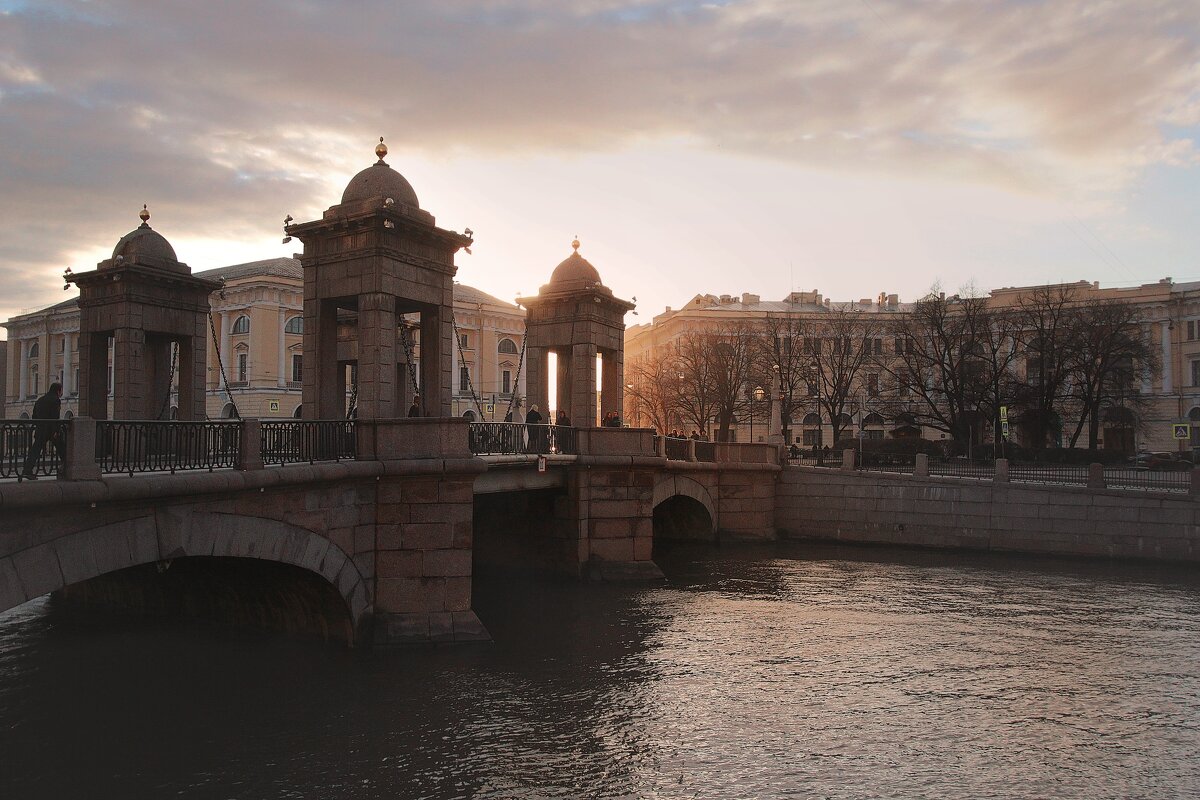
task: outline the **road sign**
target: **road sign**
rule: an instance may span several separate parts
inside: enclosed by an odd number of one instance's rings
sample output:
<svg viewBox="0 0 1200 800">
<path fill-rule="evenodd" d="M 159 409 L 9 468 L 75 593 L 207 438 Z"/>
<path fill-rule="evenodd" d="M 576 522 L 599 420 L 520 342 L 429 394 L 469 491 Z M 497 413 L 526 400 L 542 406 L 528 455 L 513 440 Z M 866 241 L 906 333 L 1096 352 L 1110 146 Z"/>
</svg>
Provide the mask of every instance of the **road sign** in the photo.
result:
<svg viewBox="0 0 1200 800">
<path fill-rule="evenodd" d="M 269 410 L 272 412 L 277 412 L 280 410 L 280 406 L 279 401 L 273 400 L 269 404 Z"/>
<path fill-rule="evenodd" d="M 488 403 L 484 405 L 484 412 L 490 415 L 494 415 L 495 407 L 494 403 Z"/>
<path fill-rule="evenodd" d="M 1173 425 L 1173 438 L 1177 440 L 1185 440 L 1190 439 L 1190 423 L 1178 423 Z"/>
<path fill-rule="evenodd" d="M 1007 406 L 1001 406 L 999 409 L 999 419 L 1003 424 L 1007 424 L 1008 420 L 1008 411 Z"/>
<path fill-rule="evenodd" d="M 1008 420 L 1001 421 L 1001 433 L 1003 437 L 1007 439 L 1009 436 L 1010 430 Z"/>
<path fill-rule="evenodd" d="M 545 473 L 547 469 L 547 464 L 548 460 L 545 455 L 539 455 L 537 461 L 537 473 Z"/>
</svg>

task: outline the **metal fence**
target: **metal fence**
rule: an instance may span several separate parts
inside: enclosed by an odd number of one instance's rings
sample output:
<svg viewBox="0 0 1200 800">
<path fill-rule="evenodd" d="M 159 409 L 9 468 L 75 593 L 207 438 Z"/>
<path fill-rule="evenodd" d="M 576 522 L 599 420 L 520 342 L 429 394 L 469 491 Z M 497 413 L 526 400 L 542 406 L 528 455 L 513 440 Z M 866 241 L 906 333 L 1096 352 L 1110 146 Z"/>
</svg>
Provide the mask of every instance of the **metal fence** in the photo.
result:
<svg viewBox="0 0 1200 800">
<path fill-rule="evenodd" d="M 472 422 L 469 429 L 469 446 L 472 453 L 478 455 L 555 454 L 578 455 L 577 440 L 577 431 L 574 427 L 551 425 L 530 425 L 522 423 L 487 422 Z"/>
<path fill-rule="evenodd" d="M 1084 486 L 1088 485 L 1088 477 L 1089 467 L 1085 464 L 1053 464 L 1026 462 L 1009 462 L 1009 480 L 1013 482 Z"/>
<path fill-rule="evenodd" d="M 688 440 L 674 437 L 660 437 L 664 441 L 666 457 L 670 460 L 676 460 L 681 461 L 688 460 Z"/>
<path fill-rule="evenodd" d="M 261 426 L 261 456 L 265 464 L 277 464 L 326 461 L 353 460 L 356 456 L 356 426 L 353 420 L 314 421 L 296 420 L 281 421 L 262 421 Z"/>
<path fill-rule="evenodd" d="M 831 451 L 828 453 L 821 451 L 814 453 L 810 450 L 805 451 L 801 451 L 797 457 L 789 457 L 790 463 L 805 466 L 823 467 L 832 468 L 840 468 L 842 464 L 842 456 L 841 452 L 835 453 Z"/>
<path fill-rule="evenodd" d="M 1191 488 L 1191 470 L 1162 471 L 1127 467 L 1107 467 L 1103 470 L 1107 488 L 1183 492 L 1188 492 Z"/>
<path fill-rule="evenodd" d="M 57 476 L 65 451 L 68 422 L 63 420 L 29 421 L 0 420 L 0 478 L 23 477 L 30 474 L 37 477 Z M 25 464 L 34 450 L 40 450 L 30 462 L 28 471 Z"/>
<path fill-rule="evenodd" d="M 175 472 L 179 470 L 210 470 L 236 467 L 239 461 L 241 421 L 96 421 L 96 459 L 103 473 Z"/>
<path fill-rule="evenodd" d="M 856 460 L 856 468 L 862 471 L 872 471 L 898 473 L 912 473 L 915 469 L 915 454 L 889 453 L 863 451 Z"/>
<path fill-rule="evenodd" d="M 939 459 L 929 458 L 929 476 L 959 477 L 983 480 L 992 480 L 995 476 L 995 462 L 990 460 L 984 461 L 961 458 Z"/>
</svg>

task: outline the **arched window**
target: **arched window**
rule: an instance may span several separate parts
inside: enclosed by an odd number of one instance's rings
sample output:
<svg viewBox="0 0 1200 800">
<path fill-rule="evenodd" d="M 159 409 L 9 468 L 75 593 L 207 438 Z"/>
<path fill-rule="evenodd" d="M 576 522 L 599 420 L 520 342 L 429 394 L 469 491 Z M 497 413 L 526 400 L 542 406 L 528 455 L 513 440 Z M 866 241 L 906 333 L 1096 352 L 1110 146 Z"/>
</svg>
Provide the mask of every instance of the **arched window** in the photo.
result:
<svg viewBox="0 0 1200 800">
<path fill-rule="evenodd" d="M 250 318 L 246 315 L 240 315 L 235 321 L 230 332 L 235 335 L 248 334 L 250 331 Z"/>
<path fill-rule="evenodd" d="M 29 369 L 29 385 L 30 393 L 34 395 L 40 394 L 39 371 L 37 365 L 31 365 Z"/>
<path fill-rule="evenodd" d="M 872 412 L 863 419 L 863 426 L 884 426 L 884 419 L 880 414 Z"/>
<path fill-rule="evenodd" d="M 238 418 L 238 413 L 236 407 L 231 403 L 226 403 L 223 408 L 221 414 L 222 418 L 229 419 Z"/>
<path fill-rule="evenodd" d="M 32 359 L 39 357 L 40 349 L 38 342 L 33 342 L 29 347 L 28 354 L 28 358 Z"/>
<path fill-rule="evenodd" d="M 810 411 L 803 419 L 803 424 L 807 426 L 821 426 L 821 417 L 817 414 Z"/>
<path fill-rule="evenodd" d="M 285 334 L 303 334 L 303 316 L 296 316 L 287 320 L 284 330 Z"/>
<path fill-rule="evenodd" d="M 505 338 L 499 341 L 497 348 L 498 353 L 503 354 L 510 354 L 514 355 L 518 354 L 518 349 L 515 343 L 511 339 Z"/>
</svg>

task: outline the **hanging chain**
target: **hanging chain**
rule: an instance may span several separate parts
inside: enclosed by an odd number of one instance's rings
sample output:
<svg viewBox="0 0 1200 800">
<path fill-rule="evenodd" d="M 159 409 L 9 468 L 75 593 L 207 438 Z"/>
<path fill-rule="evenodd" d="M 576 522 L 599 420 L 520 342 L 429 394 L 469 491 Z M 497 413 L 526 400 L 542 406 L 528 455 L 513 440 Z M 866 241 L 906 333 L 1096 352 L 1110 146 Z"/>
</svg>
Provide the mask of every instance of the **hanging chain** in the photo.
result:
<svg viewBox="0 0 1200 800">
<path fill-rule="evenodd" d="M 485 421 L 484 413 L 478 397 L 475 392 L 471 382 L 469 365 L 467 365 L 462 345 L 462 341 L 456 321 L 452 314 L 452 323 L 453 331 L 460 359 L 461 366 L 465 368 L 466 382 L 466 386 L 477 409 L 478 409 L 480 421 Z"/>
<path fill-rule="evenodd" d="M 157 416 L 160 421 L 169 408 L 176 368 L 179 344 L 175 342 L 171 342 L 171 355 L 169 372 L 165 396 Z"/>
<path fill-rule="evenodd" d="M 230 404 L 233 408 L 235 419 L 240 419 L 240 413 L 229 386 L 221 354 L 220 344 L 211 310 L 208 314 L 211 334 L 217 358 L 222 384 Z"/>
<path fill-rule="evenodd" d="M 413 389 L 414 395 L 420 395 L 420 389 L 417 378 L 416 367 L 414 361 L 413 348 L 410 342 L 408 327 L 402 319 L 400 324 L 401 332 L 401 341 L 406 357 L 406 361 L 410 379 Z"/>
<path fill-rule="evenodd" d="M 349 403 L 346 414 L 346 419 L 351 419 L 355 418 L 358 391 L 357 372 L 355 369 L 355 379 L 353 383 Z"/>
<path fill-rule="evenodd" d="M 525 330 L 522 335 L 522 341 L 517 370 L 512 383 L 507 413 L 504 418 L 509 418 L 513 410 L 514 403 L 518 395 L 519 380 L 524 363 L 528 336 L 528 323 L 526 322 Z"/>
</svg>

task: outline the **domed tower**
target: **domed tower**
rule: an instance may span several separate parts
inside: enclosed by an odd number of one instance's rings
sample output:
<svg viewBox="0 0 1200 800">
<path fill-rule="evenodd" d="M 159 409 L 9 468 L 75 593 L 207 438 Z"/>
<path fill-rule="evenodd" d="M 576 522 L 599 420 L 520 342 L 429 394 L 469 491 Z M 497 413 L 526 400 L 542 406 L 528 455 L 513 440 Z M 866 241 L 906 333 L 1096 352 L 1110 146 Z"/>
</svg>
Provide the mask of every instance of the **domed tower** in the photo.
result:
<svg viewBox="0 0 1200 800">
<path fill-rule="evenodd" d="M 448 416 L 451 412 L 451 381 L 453 366 L 453 283 L 456 251 L 473 243 L 469 236 L 436 227 L 433 215 L 421 209 L 412 184 L 384 161 L 388 149 L 381 138 L 375 152 L 379 160 L 350 179 L 339 204 L 329 207 L 319 220 L 289 225 L 284 230 L 304 243 L 304 252 L 298 255 L 304 272 L 304 416 L 311 419 L 337 419 L 345 416 L 346 366 L 356 367 L 358 419 L 405 417 L 414 392 L 409 370 L 415 342 L 402 328 L 404 314 L 420 314 L 420 396 L 423 416 Z M 339 311 L 357 314 L 357 340 L 339 347 L 337 330 Z"/>
<path fill-rule="evenodd" d="M 172 387 L 178 380 L 178 415 L 180 419 L 205 419 L 206 356 L 209 327 L 209 295 L 221 284 L 193 277 L 188 266 L 178 260 L 170 242 L 149 226 L 150 214 L 145 206 L 140 213 L 141 224 L 119 240 L 110 258 L 99 263 L 95 271 L 67 275 L 67 281 L 75 283 L 80 289 L 79 381 L 80 409 L 83 415 L 99 419 L 108 418 L 108 355 L 110 338 L 113 349 L 112 411 L 114 420 L 169 419 Z"/>
<path fill-rule="evenodd" d="M 526 354 L 527 390 L 530 405 L 537 404 L 547 422 L 554 422 L 549 418 L 549 352 L 556 353 L 556 408 L 565 410 L 575 427 L 592 427 L 611 412 L 621 413 L 623 405 L 623 351 L 624 315 L 635 307 L 633 303 L 616 298 L 610 289 L 602 284 L 598 270 L 579 253 L 580 241 L 572 241 L 573 252 L 554 269 L 548 284 L 542 286 L 536 297 L 517 299 L 527 310 Z M 599 410 L 596 404 L 597 376 L 597 354 L 601 357 L 603 368 Z"/>
</svg>

